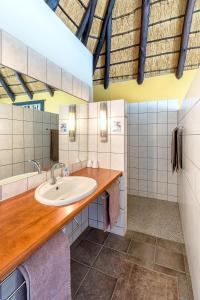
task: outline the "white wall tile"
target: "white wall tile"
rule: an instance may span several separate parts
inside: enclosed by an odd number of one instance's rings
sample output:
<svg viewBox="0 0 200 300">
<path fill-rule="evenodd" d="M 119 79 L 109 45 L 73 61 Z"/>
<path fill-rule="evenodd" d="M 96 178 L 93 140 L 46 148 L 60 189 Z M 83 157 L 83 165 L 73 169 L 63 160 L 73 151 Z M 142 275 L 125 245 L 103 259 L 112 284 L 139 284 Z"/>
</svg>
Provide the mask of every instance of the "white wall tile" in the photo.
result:
<svg viewBox="0 0 200 300">
<path fill-rule="evenodd" d="M 12 144 L 12 135 L 0 135 L 0 150 L 8 149 L 12 149 L 13 145 Z M 15 145 L 15 140 L 14 143 Z"/>
<path fill-rule="evenodd" d="M 167 117 L 168 114 L 166 110 L 165 112 L 159 112 L 158 115 L 158 123 L 163 124 L 161 123 L 165 123 L 166 124 L 168 120 Z"/>
<path fill-rule="evenodd" d="M 125 107 L 124 100 L 114 100 L 116 101 L 111 101 L 111 117 L 115 117 L 124 116 Z"/>
<path fill-rule="evenodd" d="M 30 48 L 28 48 L 28 75 L 41 81 L 46 83 L 47 79 L 46 77 L 47 71 L 46 58 L 34 50 Z"/>
<path fill-rule="evenodd" d="M 98 153 L 103 152 L 111 152 L 111 137 L 109 134 L 107 140 L 108 141 L 104 142 L 102 141 L 100 136 L 98 133 Z"/>
<path fill-rule="evenodd" d="M 124 135 L 112 135 L 111 138 L 111 152 L 114 153 L 124 153 L 124 145 L 125 147 L 124 143 L 125 143 L 124 139 Z"/>
<path fill-rule="evenodd" d="M 0 166 L 12 164 L 12 150 L 1 150 L 0 153 Z"/>
<path fill-rule="evenodd" d="M 150 113 L 149 111 L 148 116 L 148 124 L 152 124 L 150 123 L 154 124 L 157 123 L 157 113 L 153 112 Z"/>
<path fill-rule="evenodd" d="M 60 89 L 62 88 L 61 75 L 61 68 L 52 62 L 48 60 L 47 61 L 47 82 L 49 85 L 57 88 Z"/>
<path fill-rule="evenodd" d="M 124 154 L 121 154 L 111 153 L 111 169 L 124 171 L 125 169 Z"/>
<path fill-rule="evenodd" d="M 98 132 L 97 128 L 98 122 L 99 121 L 95 118 L 93 119 L 89 119 L 88 125 L 89 129 L 88 127 L 89 131 L 88 130 L 89 134 L 97 134 Z"/>
<path fill-rule="evenodd" d="M 27 74 L 27 47 L 21 42 L 13 37 L 9 34 L 3 31 L 2 36 L 2 64 L 12 68 L 24 74 Z"/>
<path fill-rule="evenodd" d="M 142 102 L 140 103 L 139 104 L 139 113 L 146 113 L 148 110 L 148 103 L 146 102 Z"/>
<path fill-rule="evenodd" d="M 97 118 L 98 116 L 98 103 L 97 103 L 93 102 L 95 103 L 90 103 L 89 108 L 89 118 Z"/>
<path fill-rule="evenodd" d="M 175 201 L 177 196 L 168 195 L 168 184 L 172 184 L 177 185 L 177 177 L 171 173 L 170 154 L 171 136 L 168 136 L 169 132 L 169 126 L 171 128 L 177 126 L 177 111 L 173 110 L 176 105 L 176 100 L 172 105 L 168 105 L 168 101 L 149 101 L 151 102 L 138 103 L 134 106 L 129 104 L 128 113 L 128 172 L 129 184 L 128 188 L 130 193 L 142 196 L 147 196 L 151 198 L 157 198 L 163 200 Z M 168 112 L 168 106 L 170 107 Z"/>
<path fill-rule="evenodd" d="M 62 69 L 62 74 L 61 78 L 62 76 L 61 80 L 62 90 L 63 90 L 68 93 L 71 94 L 73 93 L 73 78 L 71 74 Z"/>
<path fill-rule="evenodd" d="M 22 179 L 22 180 L 15 182 L 2 186 L 2 200 L 7 199 L 11 197 L 15 196 L 26 191 L 27 191 L 27 179 Z"/>
<path fill-rule="evenodd" d="M 105 168 L 110 169 L 111 167 L 111 154 L 109 153 L 98 153 L 98 157 L 99 167 L 101 168 Z"/>
<path fill-rule="evenodd" d="M 9 134 L 8 135 L 12 134 L 12 122 L 13 124 L 12 120 L 6 119 L 1 119 L 0 133 L 1 135 L 5 135 Z"/>
<path fill-rule="evenodd" d="M 34 188 L 38 186 L 44 182 L 46 181 L 46 172 L 41 173 L 43 174 L 38 174 L 35 176 L 28 177 L 27 182 L 28 186 L 28 190 Z"/>
<path fill-rule="evenodd" d="M 134 113 L 138 113 L 139 111 L 139 107 L 138 103 L 129 103 L 128 106 L 128 113 L 132 113 L 130 114 Z"/>
</svg>

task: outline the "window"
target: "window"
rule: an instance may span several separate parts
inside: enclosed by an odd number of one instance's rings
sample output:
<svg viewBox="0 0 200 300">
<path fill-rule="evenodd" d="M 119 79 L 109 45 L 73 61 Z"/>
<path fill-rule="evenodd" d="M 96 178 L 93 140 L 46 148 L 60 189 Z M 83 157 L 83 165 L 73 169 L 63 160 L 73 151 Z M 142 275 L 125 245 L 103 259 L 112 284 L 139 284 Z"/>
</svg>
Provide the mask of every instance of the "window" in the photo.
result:
<svg viewBox="0 0 200 300">
<path fill-rule="evenodd" d="M 44 100 L 38 100 L 36 101 L 31 101 L 23 102 L 13 103 L 13 105 L 19 106 L 23 106 L 21 107 L 37 110 L 44 111 Z"/>
</svg>

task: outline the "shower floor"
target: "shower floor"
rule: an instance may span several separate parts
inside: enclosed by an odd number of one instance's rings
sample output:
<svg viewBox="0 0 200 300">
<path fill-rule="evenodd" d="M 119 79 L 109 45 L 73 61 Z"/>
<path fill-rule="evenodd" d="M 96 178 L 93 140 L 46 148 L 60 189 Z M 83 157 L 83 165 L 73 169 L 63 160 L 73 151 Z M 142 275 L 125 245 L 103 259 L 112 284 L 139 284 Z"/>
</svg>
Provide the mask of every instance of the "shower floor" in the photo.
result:
<svg viewBox="0 0 200 300">
<path fill-rule="evenodd" d="M 131 195 L 128 195 L 128 230 L 131 230 L 144 233 L 177 242 L 182 243 L 184 242 L 183 237 L 179 211 L 178 204 L 173 202 L 165 201 L 162 200 L 145 198 Z"/>
</svg>

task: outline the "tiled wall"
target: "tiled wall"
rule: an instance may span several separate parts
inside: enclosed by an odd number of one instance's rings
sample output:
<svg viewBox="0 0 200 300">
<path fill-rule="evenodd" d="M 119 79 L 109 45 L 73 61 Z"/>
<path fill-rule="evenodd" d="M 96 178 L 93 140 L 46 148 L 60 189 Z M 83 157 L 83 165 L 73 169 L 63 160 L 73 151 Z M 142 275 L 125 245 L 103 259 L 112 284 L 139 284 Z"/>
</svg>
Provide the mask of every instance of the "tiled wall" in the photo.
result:
<svg viewBox="0 0 200 300">
<path fill-rule="evenodd" d="M 177 174 L 172 175 L 170 161 L 171 132 L 177 125 L 177 118 L 178 102 L 175 100 L 169 100 L 167 101 L 153 101 L 137 103 L 132 103 L 128 104 L 128 192 L 129 194 L 172 201 L 177 201 Z"/>
<path fill-rule="evenodd" d="M 80 161 L 83 162 L 87 160 L 88 156 L 88 107 L 87 103 L 82 105 L 76 105 L 76 137 L 75 141 L 70 141 L 68 129 L 65 132 L 60 128 L 66 125 L 66 129 L 68 127 L 69 111 L 69 105 L 63 106 L 60 107 L 59 122 L 59 160 L 67 165 Z"/>
<path fill-rule="evenodd" d="M 87 101 L 92 101 L 92 87 L 87 84 L 63 69 L 45 57 L 29 47 L 11 35 L 4 31 L 0 30 L 0 63 L 21 73 L 27 75 L 45 83 L 58 89 L 66 92 Z"/>
<path fill-rule="evenodd" d="M 127 103 L 123 100 L 116 100 L 107 102 L 108 112 L 108 138 L 107 142 L 102 142 L 100 136 L 99 120 L 100 112 L 100 102 L 96 103 L 89 103 L 88 143 L 88 159 L 93 160 L 97 160 L 99 163 L 99 167 L 103 168 L 119 170 L 123 171 L 123 175 L 120 180 L 120 215 L 116 227 L 111 231 L 122 235 L 125 233 L 127 226 L 127 155 Z M 101 229 L 103 228 L 103 216 L 102 211 L 103 211 L 101 198 L 99 198 L 89 206 L 89 225 Z M 122 128 L 116 133 L 114 126 L 118 121 Z"/>
<path fill-rule="evenodd" d="M 200 273 L 200 200 L 200 87 L 200 71 L 199 71 L 183 102 L 183 106 L 179 114 L 179 125 L 183 127 L 183 169 L 178 177 L 179 181 L 179 191 L 178 195 L 181 218 L 188 259 L 194 294 L 194 299 L 196 300 L 200 299 L 200 287 L 199 283 Z"/>
<path fill-rule="evenodd" d="M 35 159 L 39 160 L 43 168 L 50 166 L 50 129 L 58 129 L 58 115 L 50 113 L 38 111 L 30 109 L 25 109 L 21 107 L 4 104 L 0 104 L 0 179 L 6 178 L 26 172 L 33 172 L 33 167 L 27 161 L 30 159 Z"/>
</svg>

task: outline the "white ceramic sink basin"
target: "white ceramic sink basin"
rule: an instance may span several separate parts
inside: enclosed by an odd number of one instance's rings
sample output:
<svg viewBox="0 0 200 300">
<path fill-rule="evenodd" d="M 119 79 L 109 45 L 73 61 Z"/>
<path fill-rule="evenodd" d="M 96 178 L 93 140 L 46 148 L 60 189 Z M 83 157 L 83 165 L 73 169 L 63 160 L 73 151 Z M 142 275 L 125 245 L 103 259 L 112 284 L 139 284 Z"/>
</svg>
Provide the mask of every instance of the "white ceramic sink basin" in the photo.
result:
<svg viewBox="0 0 200 300">
<path fill-rule="evenodd" d="M 35 193 L 35 197 L 37 201 L 43 204 L 54 206 L 59 206 L 71 204 L 79 200 L 80 200 L 94 192 L 97 186 L 97 182 L 93 179 L 88 177 L 74 176 L 70 176 L 66 177 L 57 178 L 56 184 L 52 185 L 48 182 L 42 184 L 36 189 Z"/>
</svg>

